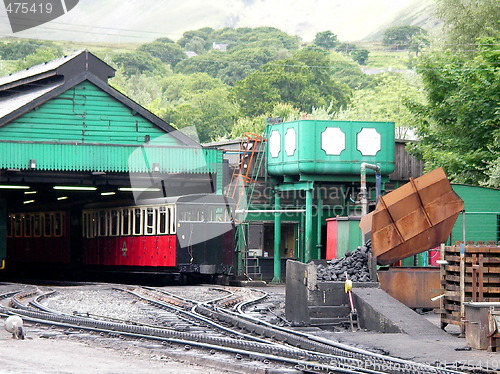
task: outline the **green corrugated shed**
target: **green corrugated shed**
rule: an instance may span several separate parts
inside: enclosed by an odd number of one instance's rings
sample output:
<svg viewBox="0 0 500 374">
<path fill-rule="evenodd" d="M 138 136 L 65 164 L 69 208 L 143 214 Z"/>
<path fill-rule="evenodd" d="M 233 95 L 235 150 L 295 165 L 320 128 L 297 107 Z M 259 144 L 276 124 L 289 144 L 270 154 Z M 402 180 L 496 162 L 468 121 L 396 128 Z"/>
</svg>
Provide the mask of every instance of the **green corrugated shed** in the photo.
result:
<svg viewBox="0 0 500 374">
<path fill-rule="evenodd" d="M 148 136 L 152 139 L 160 137 L 154 143 L 160 145 L 182 145 L 179 141 L 126 106 L 88 81 L 85 81 L 4 126 L 0 132 L 0 139 L 12 141 L 28 140 L 35 142 L 68 142 L 81 143 L 141 145 L 145 143 L 145 137 Z"/>
<path fill-rule="evenodd" d="M 456 184 L 452 184 L 452 188 L 460 197 L 464 202 L 466 215 L 465 218 L 466 241 L 500 241 L 500 189 L 487 188 L 482 187 Z M 453 229 L 452 234 L 451 242 L 461 241 L 463 237 L 462 232 L 462 217 L 460 214 Z"/>
<path fill-rule="evenodd" d="M 177 172 L 197 173 L 216 172 L 216 164 L 222 162 L 222 153 L 216 150 L 185 146 L 176 138 L 153 124 L 88 81 L 80 84 L 7 124 L 0 130 L 0 168 L 15 169 L 28 169 L 30 159 L 36 159 L 37 170 L 125 172 L 149 172 L 153 163 L 158 163 L 162 172 Z M 147 143 L 146 136 L 150 139 Z"/>
</svg>

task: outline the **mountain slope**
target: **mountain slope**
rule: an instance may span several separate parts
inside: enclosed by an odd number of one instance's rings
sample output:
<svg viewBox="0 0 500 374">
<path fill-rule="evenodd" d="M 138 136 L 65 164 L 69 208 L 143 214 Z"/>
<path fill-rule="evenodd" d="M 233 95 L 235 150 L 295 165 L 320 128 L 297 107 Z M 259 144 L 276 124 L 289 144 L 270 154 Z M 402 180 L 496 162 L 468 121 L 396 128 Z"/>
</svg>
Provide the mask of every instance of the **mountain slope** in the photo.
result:
<svg viewBox="0 0 500 374">
<path fill-rule="evenodd" d="M 289 33 L 301 36 L 304 41 L 311 41 L 317 32 L 330 30 L 337 34 L 342 41 L 356 41 L 375 34 L 397 18 L 404 19 L 422 1 L 406 0 L 358 0 L 354 1 L 334 0 L 217 0 L 210 1 L 194 0 L 177 1 L 169 0 L 80 0 L 79 4 L 65 15 L 49 23 L 13 35 L 19 37 L 83 41 L 124 42 L 143 42 L 163 36 L 177 39 L 186 31 L 206 27 L 218 28 L 227 27 L 244 27 L 273 26 Z M 7 21 L 4 7 L 0 5 L 0 19 L 6 20 L 0 24 L 0 35 L 13 36 Z M 430 3 L 435 0 L 425 0 Z"/>
<path fill-rule="evenodd" d="M 435 8 L 435 0 L 414 0 L 412 3 L 397 13 L 391 21 L 386 23 L 367 36 L 364 40 L 367 41 L 377 41 L 382 39 L 384 32 L 387 28 L 395 26 L 408 25 L 420 26 L 431 34 L 436 34 L 442 31 L 442 22 L 434 16 Z"/>
</svg>

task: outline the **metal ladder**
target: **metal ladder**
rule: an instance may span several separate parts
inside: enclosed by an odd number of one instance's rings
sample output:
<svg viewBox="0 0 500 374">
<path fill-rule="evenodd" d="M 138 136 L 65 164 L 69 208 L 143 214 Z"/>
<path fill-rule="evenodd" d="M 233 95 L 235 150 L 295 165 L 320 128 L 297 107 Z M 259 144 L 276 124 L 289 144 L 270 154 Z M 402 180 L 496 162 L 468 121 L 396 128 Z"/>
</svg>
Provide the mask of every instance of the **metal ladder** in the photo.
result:
<svg viewBox="0 0 500 374">
<path fill-rule="evenodd" d="M 265 156 L 266 139 L 259 135 L 251 133 L 245 133 L 241 141 L 239 154 L 240 158 L 238 166 L 234 169 L 230 184 L 225 195 L 232 198 L 236 201 L 236 210 L 241 209 L 246 209 L 252 199 Z M 238 260 L 242 267 L 238 275 L 243 275 L 250 279 L 262 279 L 262 274 L 260 265 L 258 259 L 249 256 L 246 234 L 246 230 L 248 223 L 244 221 L 236 221 L 235 239 L 236 247 L 236 252 L 239 253 Z"/>
<path fill-rule="evenodd" d="M 242 208 L 243 200 L 246 197 L 246 201 L 250 202 L 253 196 L 257 179 L 261 171 L 262 165 L 265 158 L 265 151 L 266 139 L 259 135 L 251 133 L 245 133 L 240 143 L 240 148 L 239 153 L 240 159 L 237 167 L 234 169 L 229 187 L 226 196 L 233 198 L 236 202 L 236 209 Z"/>
</svg>

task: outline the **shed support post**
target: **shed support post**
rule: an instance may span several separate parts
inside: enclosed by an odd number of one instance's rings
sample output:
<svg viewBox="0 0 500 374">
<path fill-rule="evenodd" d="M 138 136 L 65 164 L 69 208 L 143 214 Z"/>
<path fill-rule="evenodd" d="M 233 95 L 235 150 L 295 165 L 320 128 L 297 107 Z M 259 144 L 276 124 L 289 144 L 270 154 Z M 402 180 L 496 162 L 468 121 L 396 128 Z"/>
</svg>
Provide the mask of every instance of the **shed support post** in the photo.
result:
<svg viewBox="0 0 500 374">
<path fill-rule="evenodd" d="M 237 276 L 242 276 L 246 273 L 245 268 L 246 246 L 246 232 L 244 223 L 239 223 L 241 224 L 236 225 L 236 229 L 237 233 L 236 234 L 237 241 L 236 245 L 237 251 Z"/>
<path fill-rule="evenodd" d="M 322 239 L 322 201 L 321 190 L 319 187 L 317 190 L 317 231 L 316 250 L 317 248 L 316 255 L 316 259 L 321 259 Z"/>
<path fill-rule="evenodd" d="M 305 215 L 306 213 L 305 228 L 305 251 L 304 262 L 306 263 L 310 261 L 312 257 L 311 258 L 312 252 L 312 246 L 313 242 L 312 238 L 313 230 L 313 188 L 306 189 L 306 210 Z"/>
<path fill-rule="evenodd" d="M 277 212 L 274 215 L 274 251 L 273 260 L 274 276 L 271 283 L 281 283 L 281 213 Z M 281 200 L 279 192 L 275 191 L 275 210 L 279 211 L 281 208 Z"/>
</svg>

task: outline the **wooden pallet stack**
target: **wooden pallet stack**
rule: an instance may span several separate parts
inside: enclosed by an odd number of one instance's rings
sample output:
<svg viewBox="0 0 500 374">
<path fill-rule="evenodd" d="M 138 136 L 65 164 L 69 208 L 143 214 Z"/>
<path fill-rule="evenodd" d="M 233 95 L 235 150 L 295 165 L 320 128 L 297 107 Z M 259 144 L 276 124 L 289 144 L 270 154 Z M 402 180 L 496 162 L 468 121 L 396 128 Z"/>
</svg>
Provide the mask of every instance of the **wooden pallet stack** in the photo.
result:
<svg viewBox="0 0 500 374">
<path fill-rule="evenodd" d="M 492 242 L 466 242 L 465 244 L 459 243 L 453 246 L 441 246 L 441 257 L 444 261 L 441 265 L 441 283 L 444 295 L 441 299 L 440 311 L 442 328 L 449 324 L 460 325 L 464 332 L 464 302 L 500 302 L 500 243 Z"/>
</svg>

